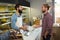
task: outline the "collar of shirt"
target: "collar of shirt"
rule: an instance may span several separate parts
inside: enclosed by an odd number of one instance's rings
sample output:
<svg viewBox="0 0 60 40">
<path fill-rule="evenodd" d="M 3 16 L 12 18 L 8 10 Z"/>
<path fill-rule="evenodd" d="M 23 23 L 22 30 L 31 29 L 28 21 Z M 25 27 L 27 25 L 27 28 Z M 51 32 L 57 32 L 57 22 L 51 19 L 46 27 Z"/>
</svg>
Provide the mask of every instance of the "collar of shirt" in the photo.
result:
<svg viewBox="0 0 60 40">
<path fill-rule="evenodd" d="M 47 12 L 47 13 L 43 15 L 45 16 L 49 13 Z"/>
<path fill-rule="evenodd" d="M 14 14 L 18 17 L 22 16 L 22 14 L 20 15 Z"/>
</svg>

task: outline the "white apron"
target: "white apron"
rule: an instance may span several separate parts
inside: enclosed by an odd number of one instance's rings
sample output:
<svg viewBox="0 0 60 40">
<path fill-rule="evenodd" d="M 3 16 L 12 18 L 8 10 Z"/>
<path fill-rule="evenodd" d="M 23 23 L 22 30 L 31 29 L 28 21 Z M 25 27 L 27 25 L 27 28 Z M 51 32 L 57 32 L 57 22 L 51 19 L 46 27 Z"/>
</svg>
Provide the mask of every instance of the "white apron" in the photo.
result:
<svg viewBox="0 0 60 40">
<path fill-rule="evenodd" d="M 22 16 L 18 17 L 17 18 L 16 26 L 19 28 L 22 27 L 23 23 Z M 20 30 L 21 34 L 23 31 L 21 28 Z"/>
<path fill-rule="evenodd" d="M 19 28 L 22 27 L 22 16 L 18 17 L 17 18 L 16 26 Z"/>
</svg>

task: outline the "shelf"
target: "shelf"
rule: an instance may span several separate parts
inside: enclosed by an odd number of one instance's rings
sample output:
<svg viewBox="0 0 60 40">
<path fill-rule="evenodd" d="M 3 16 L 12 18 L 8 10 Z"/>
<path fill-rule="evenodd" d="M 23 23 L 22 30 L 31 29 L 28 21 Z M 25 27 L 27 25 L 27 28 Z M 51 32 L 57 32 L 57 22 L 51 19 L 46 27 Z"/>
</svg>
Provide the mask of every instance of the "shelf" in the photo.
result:
<svg viewBox="0 0 60 40">
<path fill-rule="evenodd" d="M 1 13 L 16 13 L 11 11 L 10 11 L 8 12 L 0 12 Z"/>
<path fill-rule="evenodd" d="M 10 13 L 3 13 L 5 14 L 0 13 L 0 15 L 13 15 Z"/>
<path fill-rule="evenodd" d="M 8 17 L 3 16 L 5 17 L 0 17 L 0 19 L 7 18 L 11 18 L 11 16 L 6 16 Z"/>
<path fill-rule="evenodd" d="M 12 23 L 10 22 L 8 22 L 6 23 L 0 25 L 2 26 Z"/>
<path fill-rule="evenodd" d="M 15 4 L 11 4 L 5 3 L 0 3 L 0 6 L 15 6 Z"/>
</svg>

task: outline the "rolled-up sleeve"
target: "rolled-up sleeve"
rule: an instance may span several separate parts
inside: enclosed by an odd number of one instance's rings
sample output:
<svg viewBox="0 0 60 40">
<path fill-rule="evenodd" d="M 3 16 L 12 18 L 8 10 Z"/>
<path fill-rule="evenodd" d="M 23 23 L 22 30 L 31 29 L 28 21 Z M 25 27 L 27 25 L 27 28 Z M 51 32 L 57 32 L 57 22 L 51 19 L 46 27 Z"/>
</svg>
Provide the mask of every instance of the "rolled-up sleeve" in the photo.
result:
<svg viewBox="0 0 60 40">
<path fill-rule="evenodd" d="M 16 20 L 14 16 L 12 16 L 11 21 L 11 27 L 16 30 L 20 30 L 19 29 L 15 24 L 16 24 Z"/>
</svg>

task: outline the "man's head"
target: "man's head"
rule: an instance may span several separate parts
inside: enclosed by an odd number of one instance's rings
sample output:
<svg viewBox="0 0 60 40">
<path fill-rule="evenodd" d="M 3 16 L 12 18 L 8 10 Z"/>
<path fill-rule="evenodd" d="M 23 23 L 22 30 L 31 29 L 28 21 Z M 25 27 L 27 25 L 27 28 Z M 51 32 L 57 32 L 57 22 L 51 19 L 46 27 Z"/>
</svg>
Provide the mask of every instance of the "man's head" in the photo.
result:
<svg viewBox="0 0 60 40">
<path fill-rule="evenodd" d="M 42 9 L 43 14 L 44 13 L 49 10 L 50 6 L 47 4 L 43 4 Z"/>
<path fill-rule="evenodd" d="M 16 12 L 17 10 L 19 14 L 20 13 L 21 15 L 23 8 L 21 4 L 16 4 L 15 6 Z"/>
</svg>

